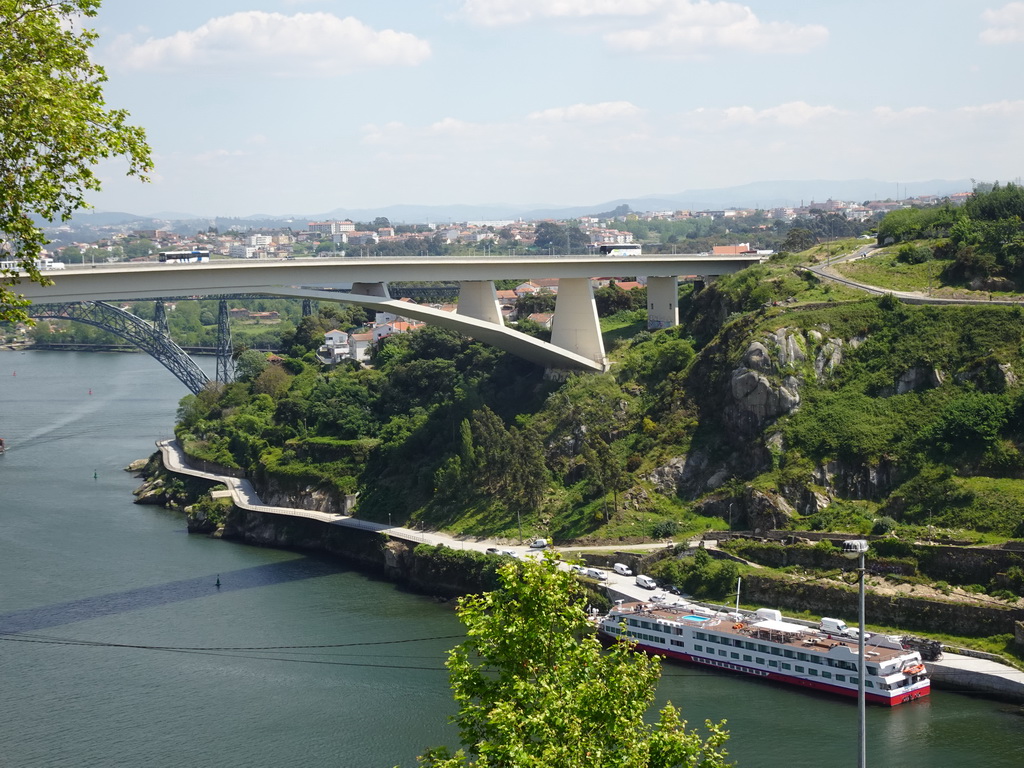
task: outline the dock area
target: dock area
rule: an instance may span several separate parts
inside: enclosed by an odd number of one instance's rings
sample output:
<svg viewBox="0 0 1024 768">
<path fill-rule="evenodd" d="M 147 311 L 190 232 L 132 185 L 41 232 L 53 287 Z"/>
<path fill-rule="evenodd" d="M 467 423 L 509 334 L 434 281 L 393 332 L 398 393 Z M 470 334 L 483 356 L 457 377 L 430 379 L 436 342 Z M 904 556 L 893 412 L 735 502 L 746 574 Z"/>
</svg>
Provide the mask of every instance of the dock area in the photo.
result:
<svg viewBox="0 0 1024 768">
<path fill-rule="evenodd" d="M 962 692 L 976 693 L 1015 702 L 1024 703 L 1024 672 L 1011 666 L 988 659 L 969 656 L 945 651 L 940 660 L 925 662 L 933 685 L 938 688 Z"/>
</svg>

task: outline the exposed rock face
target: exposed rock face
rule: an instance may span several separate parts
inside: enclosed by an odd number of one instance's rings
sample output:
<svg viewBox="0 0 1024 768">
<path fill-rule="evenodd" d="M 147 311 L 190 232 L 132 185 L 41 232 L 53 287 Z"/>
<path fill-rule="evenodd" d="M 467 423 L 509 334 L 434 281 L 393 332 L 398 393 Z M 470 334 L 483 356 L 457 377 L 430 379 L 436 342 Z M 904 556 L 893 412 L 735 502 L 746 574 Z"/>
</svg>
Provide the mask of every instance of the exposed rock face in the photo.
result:
<svg viewBox="0 0 1024 768">
<path fill-rule="evenodd" d="M 800 405 L 800 380 L 795 376 L 785 376 L 780 383 L 773 383 L 772 378 L 777 379 L 781 368 L 791 368 L 796 362 L 806 359 L 802 347 L 794 340 L 794 336 L 780 330 L 772 339 L 778 344 L 778 354 L 774 360 L 765 345 L 758 341 L 753 342 L 746 350 L 738 367 L 733 370 L 729 384 L 734 406 L 725 417 L 742 435 L 753 436 L 759 433 L 768 422 L 795 411 Z"/>
<path fill-rule="evenodd" d="M 876 466 L 871 465 L 853 466 L 841 461 L 834 461 L 818 467 L 814 474 L 814 483 L 824 487 L 829 494 L 855 499 L 880 499 L 894 488 L 898 470 L 892 462 L 884 461 Z"/>
<path fill-rule="evenodd" d="M 207 534 L 214 533 L 218 527 L 217 523 L 208 518 L 205 511 L 194 506 L 190 506 L 185 509 L 186 517 L 187 527 L 188 533 L 200 533 Z"/>
<path fill-rule="evenodd" d="M 969 382 L 974 384 L 980 391 L 999 393 L 1018 386 L 1020 382 L 1009 363 L 1001 363 L 991 358 L 983 360 L 979 361 L 965 370 L 958 372 L 954 377 L 955 381 L 961 384 Z"/>
<path fill-rule="evenodd" d="M 133 491 L 136 504 L 142 504 L 163 506 L 167 504 L 168 498 L 164 480 L 162 477 L 152 477 L 146 479 L 140 487 Z"/>
<path fill-rule="evenodd" d="M 694 509 L 698 514 L 719 517 L 729 522 L 735 528 L 745 528 L 757 532 L 761 532 L 786 527 L 789 521 L 797 513 L 782 495 L 747 487 L 740 496 L 716 497 L 704 500 Z"/>
<path fill-rule="evenodd" d="M 328 513 L 349 515 L 356 502 L 356 495 L 337 495 L 312 486 L 288 486 L 272 478 L 261 478 L 262 481 L 257 489 L 265 504 L 269 506 L 277 506 L 294 507 Z"/>
<path fill-rule="evenodd" d="M 659 492 L 665 495 L 672 495 L 678 492 L 687 469 L 687 457 L 675 457 L 662 466 L 655 468 L 642 479 L 652 483 Z"/>
<path fill-rule="evenodd" d="M 814 362 L 814 367 L 817 380 L 822 381 L 840 365 L 843 359 L 843 339 L 829 339 L 820 346 L 819 350 Z M 820 341 L 821 335 L 817 334 Z M 810 333 L 818 333 L 813 331 Z"/>
<path fill-rule="evenodd" d="M 944 382 L 944 375 L 939 369 L 928 366 L 914 366 L 901 374 L 893 385 L 885 387 L 878 393 L 880 397 L 888 397 L 939 387 Z"/>
</svg>

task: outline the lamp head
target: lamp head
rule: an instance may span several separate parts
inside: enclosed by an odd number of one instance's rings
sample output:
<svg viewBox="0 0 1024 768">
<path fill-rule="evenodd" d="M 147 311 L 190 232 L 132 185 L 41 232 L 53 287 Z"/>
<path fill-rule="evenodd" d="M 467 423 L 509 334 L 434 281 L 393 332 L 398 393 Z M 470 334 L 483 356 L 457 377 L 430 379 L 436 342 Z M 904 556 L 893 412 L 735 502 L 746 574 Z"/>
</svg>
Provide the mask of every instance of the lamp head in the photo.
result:
<svg viewBox="0 0 1024 768">
<path fill-rule="evenodd" d="M 868 551 L 869 543 L 865 540 L 847 540 L 843 542 L 842 551 L 843 556 L 849 559 L 856 559 Z"/>
</svg>

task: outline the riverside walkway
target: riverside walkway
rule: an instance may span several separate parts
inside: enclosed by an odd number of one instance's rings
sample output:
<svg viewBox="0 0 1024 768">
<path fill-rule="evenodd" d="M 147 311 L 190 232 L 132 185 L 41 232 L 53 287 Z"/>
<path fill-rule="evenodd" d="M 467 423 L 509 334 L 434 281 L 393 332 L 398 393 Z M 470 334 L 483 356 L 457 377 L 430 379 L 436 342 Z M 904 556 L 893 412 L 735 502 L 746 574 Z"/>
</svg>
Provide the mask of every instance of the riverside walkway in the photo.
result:
<svg viewBox="0 0 1024 768">
<path fill-rule="evenodd" d="M 220 475 L 189 467 L 178 442 L 170 438 L 157 442 L 165 468 L 172 473 L 202 478 L 224 484 L 228 490 L 214 493 L 229 496 L 237 507 L 247 511 L 320 521 L 326 524 L 376 532 L 414 544 L 422 543 L 483 552 L 492 547 L 500 547 L 504 552 L 513 551 L 520 557 L 538 552 L 522 546 L 515 547 L 489 540 L 465 540 L 438 533 L 421 531 L 364 520 L 349 516 L 290 507 L 265 505 L 248 479 Z M 1024 672 L 993 660 L 958 654 L 946 651 L 940 661 L 926 663 L 933 682 L 936 686 L 962 692 L 978 693 L 1024 703 Z M 612 599 L 648 601 L 652 593 L 636 585 L 632 577 L 624 577 L 609 570 L 604 585 Z M 663 548 L 664 543 L 643 546 L 643 550 Z M 582 548 L 574 547 L 561 550 L 577 552 Z M 665 595 L 666 603 L 675 600 L 673 596 Z"/>
</svg>

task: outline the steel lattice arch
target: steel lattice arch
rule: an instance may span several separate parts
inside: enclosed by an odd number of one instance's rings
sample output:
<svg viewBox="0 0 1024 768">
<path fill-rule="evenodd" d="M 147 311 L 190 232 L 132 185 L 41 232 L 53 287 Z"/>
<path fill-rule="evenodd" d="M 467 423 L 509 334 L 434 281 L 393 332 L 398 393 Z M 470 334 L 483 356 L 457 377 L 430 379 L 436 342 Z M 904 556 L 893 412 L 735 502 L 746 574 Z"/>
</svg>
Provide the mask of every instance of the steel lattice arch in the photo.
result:
<svg viewBox="0 0 1024 768">
<path fill-rule="evenodd" d="M 29 310 L 33 317 L 45 319 L 61 319 L 84 323 L 115 334 L 148 353 L 179 379 L 194 394 L 198 394 L 212 381 L 179 345 L 175 343 L 161 326 L 159 319 L 155 326 L 126 311 L 101 301 L 91 302 L 73 302 L 54 304 L 33 304 Z M 218 344 L 217 374 L 230 370 L 230 361 L 222 363 L 220 358 L 224 351 L 224 345 Z M 231 353 L 228 341 L 227 354 Z M 157 311 L 158 319 L 163 314 Z"/>
</svg>

